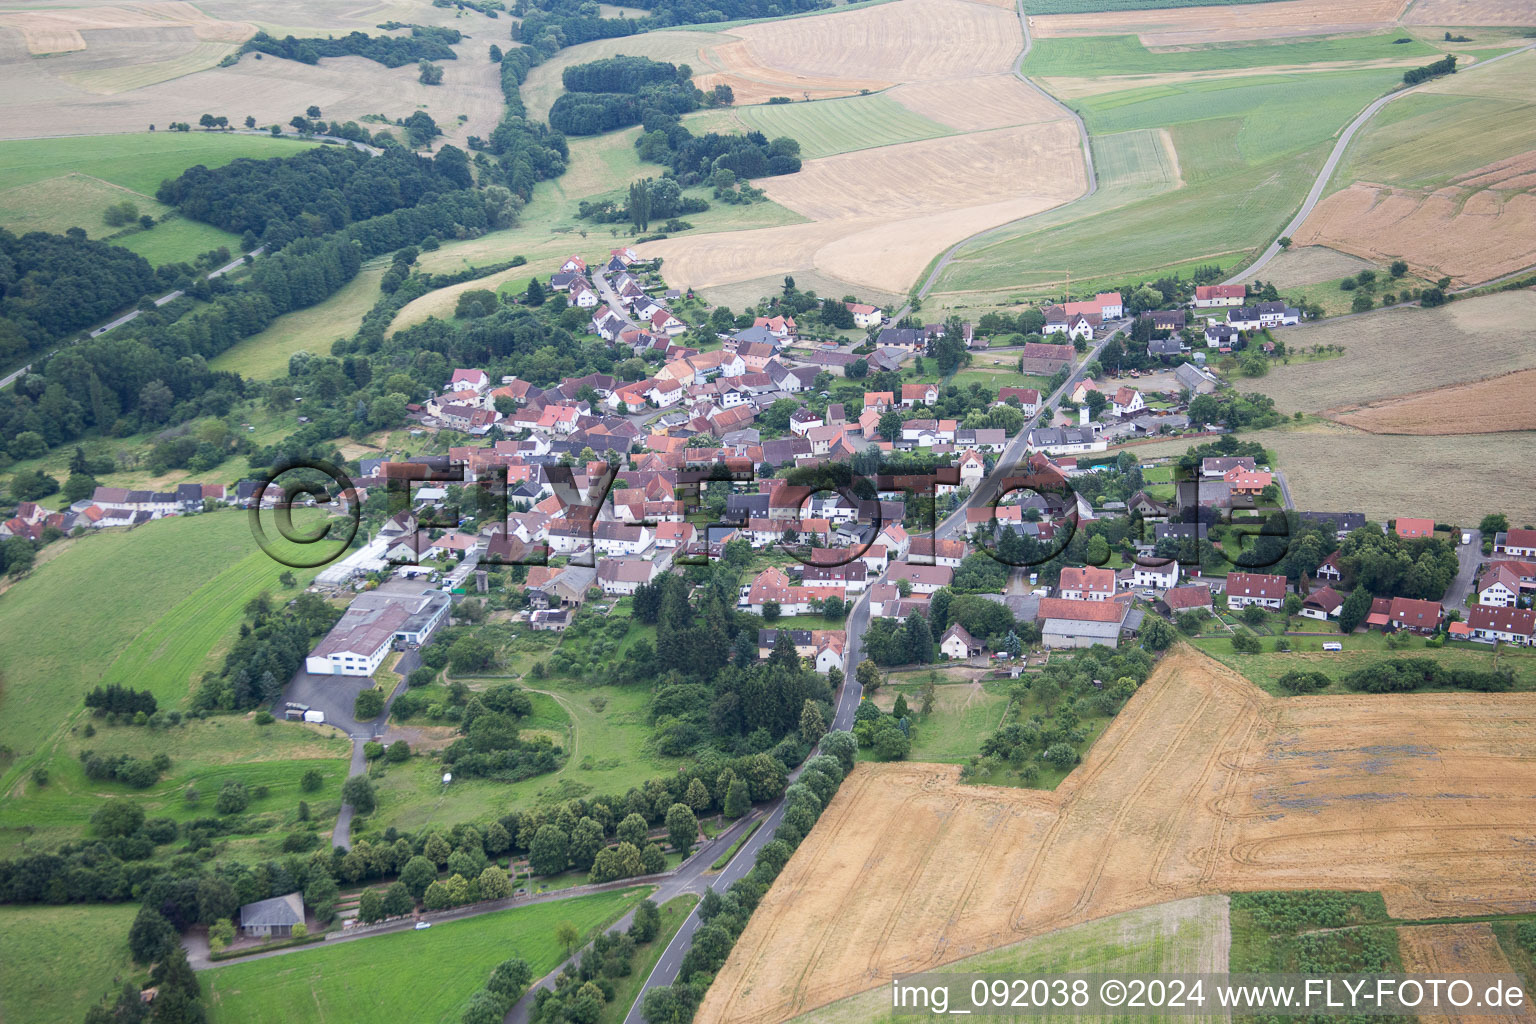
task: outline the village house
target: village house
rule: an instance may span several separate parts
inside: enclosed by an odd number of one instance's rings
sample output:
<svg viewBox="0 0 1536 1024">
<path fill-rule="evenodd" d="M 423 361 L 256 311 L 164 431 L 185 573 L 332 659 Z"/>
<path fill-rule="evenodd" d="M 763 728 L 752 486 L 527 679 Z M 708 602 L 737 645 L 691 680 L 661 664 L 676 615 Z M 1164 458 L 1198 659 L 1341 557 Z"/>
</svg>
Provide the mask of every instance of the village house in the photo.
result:
<svg viewBox="0 0 1536 1024">
<path fill-rule="evenodd" d="M 245 936 L 265 938 L 287 938 L 292 936 L 294 926 L 306 923 L 302 894 L 298 891 L 287 894 L 243 905 L 239 909 L 240 933 Z"/>
<path fill-rule="evenodd" d="M 1320 580 L 1335 583 L 1342 581 L 1342 572 L 1339 562 L 1342 553 L 1336 550 L 1325 558 L 1319 565 L 1313 575 Z"/>
<path fill-rule="evenodd" d="M 1329 525 L 1335 529 L 1336 540 L 1342 541 L 1349 533 L 1366 525 L 1367 520 L 1363 513 L 1349 512 L 1339 513 L 1311 511 L 1302 511 L 1299 516 L 1303 522 Z"/>
<path fill-rule="evenodd" d="M 853 316 L 855 327 L 865 329 L 879 325 L 882 321 L 882 311 L 880 307 L 865 304 L 845 302 L 845 306 Z"/>
<path fill-rule="evenodd" d="M 1299 323 L 1301 314 L 1298 309 L 1286 306 L 1284 302 L 1274 301 L 1259 302 L 1255 308 L 1261 327 L 1293 326 Z"/>
<path fill-rule="evenodd" d="M 1529 609 L 1497 608 L 1478 605 L 1470 609 L 1467 624 L 1473 636 L 1483 641 L 1502 641 L 1530 647 L 1536 640 L 1536 612 Z"/>
<path fill-rule="evenodd" d="M 1305 617 L 1326 621 L 1337 617 L 1345 599 L 1331 587 L 1325 586 L 1314 591 L 1304 598 L 1300 614 Z"/>
<path fill-rule="evenodd" d="M 1073 454 L 1106 451 L 1108 442 L 1090 426 L 1072 427 L 1038 427 L 1027 431 L 1026 444 L 1031 451 L 1042 451 L 1052 455 Z"/>
<path fill-rule="evenodd" d="M 1394 532 L 1400 537 L 1406 539 L 1416 539 L 1432 537 L 1434 532 L 1434 519 L 1424 518 L 1400 517 L 1394 521 Z"/>
<path fill-rule="evenodd" d="M 1010 398 L 1017 400 L 1019 409 L 1027 416 L 1033 416 L 1039 411 L 1040 401 L 1040 393 L 1038 389 L 1007 386 L 998 389 L 997 404 L 1007 404 Z"/>
<path fill-rule="evenodd" d="M 1432 633 L 1438 630 L 1444 611 L 1441 605 L 1435 601 L 1395 597 L 1389 603 L 1387 614 L 1387 622 L 1392 628 L 1408 630 L 1417 633 Z"/>
<path fill-rule="evenodd" d="M 1058 597 L 1070 600 L 1104 601 L 1113 599 L 1115 592 L 1115 573 L 1111 569 L 1088 566 L 1063 568 L 1060 572 L 1058 587 Z"/>
<path fill-rule="evenodd" d="M 1253 471 L 1256 467 L 1255 460 L 1251 457 L 1206 457 L 1201 461 L 1200 474 L 1202 478 L 1211 479 L 1224 479 L 1228 473 L 1234 470 Z"/>
<path fill-rule="evenodd" d="M 626 558 L 605 558 L 598 561 L 596 569 L 596 578 L 599 586 L 604 593 L 612 596 L 633 595 L 638 587 L 651 581 L 655 567 L 654 563 L 640 559 Z"/>
<path fill-rule="evenodd" d="M 1536 557 L 1536 530 L 1528 529 L 1512 529 L 1496 534 L 1494 542 L 1494 553 L 1520 558 Z"/>
<path fill-rule="evenodd" d="M 942 587 L 949 586 L 953 578 L 953 570 L 946 566 L 912 564 L 905 562 L 893 561 L 888 565 L 887 576 L 892 583 L 902 579 L 908 579 L 913 594 L 930 595 Z"/>
<path fill-rule="evenodd" d="M 940 653 L 953 660 L 963 660 L 976 657 L 983 653 L 984 645 L 973 637 L 958 623 L 952 623 L 944 633 L 939 642 Z"/>
<path fill-rule="evenodd" d="M 1208 324 L 1204 329 L 1204 336 L 1208 348 L 1215 348 L 1224 352 L 1230 351 L 1238 336 L 1238 329 L 1226 324 Z"/>
<path fill-rule="evenodd" d="M 1254 605 L 1277 610 L 1283 607 L 1287 586 L 1287 578 L 1282 575 L 1274 575 L 1234 572 L 1227 575 L 1226 588 L 1228 609 L 1239 610 Z"/>
<path fill-rule="evenodd" d="M 1235 285 L 1198 285 L 1195 290 L 1194 306 L 1198 308 L 1241 306 L 1246 296 L 1246 286 L 1241 284 Z"/>
<path fill-rule="evenodd" d="M 1112 398 L 1112 414 L 1118 417 L 1129 416 L 1146 409 L 1145 402 L 1140 391 L 1129 387 L 1119 387 Z"/>
<path fill-rule="evenodd" d="M 1182 309 L 1167 311 L 1153 311 L 1146 315 L 1150 317 L 1153 330 L 1159 332 L 1176 332 L 1184 330 L 1187 324 L 1186 312 Z"/>
<path fill-rule="evenodd" d="M 1186 362 L 1182 364 L 1173 371 L 1182 388 L 1193 394 L 1206 394 L 1215 391 L 1218 385 L 1218 379 L 1209 372 Z"/>
<path fill-rule="evenodd" d="M 1180 573 L 1179 565 L 1176 559 L 1169 559 L 1159 563 L 1135 563 L 1121 574 L 1120 579 L 1123 585 L 1139 588 L 1171 589 L 1177 584 Z"/>
<path fill-rule="evenodd" d="M 630 525 L 606 520 L 593 524 L 592 529 L 592 539 L 594 548 L 599 552 L 606 555 L 638 555 L 650 547 L 653 534 L 643 525 Z"/>
<path fill-rule="evenodd" d="M 912 408 L 918 405 L 931 406 L 936 403 L 938 396 L 938 390 L 936 385 L 932 383 L 919 383 L 915 384 L 902 384 L 900 405 L 904 408 Z"/>
<path fill-rule="evenodd" d="M 1520 589 L 1520 580 L 1511 570 L 1503 566 L 1487 569 L 1478 580 L 1476 586 L 1478 604 L 1484 606 L 1508 608 L 1517 606 Z"/>
</svg>

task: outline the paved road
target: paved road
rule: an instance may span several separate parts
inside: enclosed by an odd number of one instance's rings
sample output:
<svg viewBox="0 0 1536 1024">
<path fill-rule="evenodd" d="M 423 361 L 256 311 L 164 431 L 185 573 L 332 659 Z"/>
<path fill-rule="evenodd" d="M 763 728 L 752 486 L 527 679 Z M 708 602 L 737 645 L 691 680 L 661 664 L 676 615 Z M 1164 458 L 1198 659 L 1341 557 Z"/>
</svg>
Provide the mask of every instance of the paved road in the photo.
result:
<svg viewBox="0 0 1536 1024">
<path fill-rule="evenodd" d="M 1324 164 L 1298 212 L 1280 233 L 1280 237 L 1292 236 L 1317 204 L 1338 163 L 1356 132 L 1385 105 L 1404 96 L 1417 92 L 1420 86 L 1400 90 L 1379 98 L 1367 106 L 1356 119 L 1345 128 Z M 1240 272 L 1227 279 L 1223 284 L 1237 284 L 1252 280 L 1281 250 L 1278 239 L 1267 247 L 1259 258 Z M 1499 56 L 1480 61 L 1459 74 L 1473 73 L 1489 65 L 1536 47 L 1535 42 Z"/>
<path fill-rule="evenodd" d="M 95 338 L 138 317 L 140 310 L 134 309 L 90 331 L 88 337 Z M 210 280 L 217 278 L 241 265 L 249 258 L 253 258 L 261 253 L 265 247 L 259 247 L 246 256 L 235 258 L 225 265 L 210 272 L 205 276 Z M 33 363 L 21 367 L 0 379 L 0 389 L 7 387 L 26 373 L 31 372 Z M 155 307 L 159 307 L 185 294 L 183 290 L 175 290 L 154 300 Z M 38 361 L 44 361 L 57 352 L 57 348 L 42 355 Z"/>
<path fill-rule="evenodd" d="M 1035 83 L 1022 72 L 1022 65 L 1032 48 L 1032 38 L 1023 4 L 1021 0 L 1017 6 L 1023 41 L 1023 46 L 1012 68 L 1013 75 L 1041 96 L 1050 104 L 1058 107 L 1073 120 L 1078 129 L 1082 148 L 1088 187 L 1084 194 L 1069 202 L 1051 209 L 1058 210 L 1084 200 L 1096 193 L 1098 186 L 1087 129 L 1081 117 Z M 989 228 L 960 240 L 944 252 L 916 292 L 917 299 L 924 298 L 960 249 L 983 238 L 1010 230 L 1028 217 Z M 909 302 L 892 317 L 898 321 L 912 310 Z"/>
<path fill-rule="evenodd" d="M 1469 531 L 1471 535 L 1471 542 L 1457 547 L 1456 551 L 1459 565 L 1457 574 L 1445 595 L 1442 602 L 1447 609 L 1456 609 L 1465 611 L 1465 602 L 1476 582 L 1475 574 L 1478 566 L 1484 561 L 1482 553 L 1482 532 L 1474 529 Z"/>
<path fill-rule="evenodd" d="M 1288 483 L 1284 475 L 1283 471 L 1276 470 L 1273 475 L 1276 482 L 1280 490 L 1282 499 L 1282 507 L 1286 509 L 1294 509 L 1295 507 L 1288 487 Z"/>
</svg>

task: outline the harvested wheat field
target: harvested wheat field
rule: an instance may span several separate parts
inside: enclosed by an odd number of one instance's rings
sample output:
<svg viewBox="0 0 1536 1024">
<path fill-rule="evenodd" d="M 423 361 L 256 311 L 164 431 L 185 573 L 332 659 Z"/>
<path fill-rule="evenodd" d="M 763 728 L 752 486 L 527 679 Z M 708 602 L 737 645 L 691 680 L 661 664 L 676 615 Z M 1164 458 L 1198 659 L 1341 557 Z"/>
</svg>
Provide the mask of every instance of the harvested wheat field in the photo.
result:
<svg viewBox="0 0 1536 1024">
<path fill-rule="evenodd" d="M 1011 9 L 962 0 L 901 0 L 855 11 L 747 25 L 728 31 L 735 41 L 704 49 L 705 63 L 715 71 L 695 79 L 702 89 L 721 83 L 731 85 L 739 102 L 761 102 L 776 94 L 799 99 L 808 92 L 813 96 L 844 95 L 863 89 L 878 90 L 898 83 L 974 77 L 981 74 L 1008 72 L 1022 48 L 1022 32 Z"/>
<path fill-rule="evenodd" d="M 419 109 L 426 109 L 446 134 L 440 141 L 464 146 L 468 135 L 488 136 L 500 116 L 503 103 L 496 66 L 484 58 L 484 43 L 458 45 L 459 59 L 446 64 L 443 85 L 423 86 L 414 66 L 391 69 L 361 57 L 327 58 L 314 66 L 270 57 L 258 61 L 248 54 L 232 67 L 212 68 L 108 95 L 95 94 L 66 77 L 80 72 L 70 56 L 49 59 L 46 68 L 56 68 L 58 74 L 42 74 L 26 64 L 0 63 L 0 89 L 7 97 L 6 118 L 0 122 L 0 138 L 25 138 L 67 131 L 74 134 L 103 134 L 178 120 L 195 124 L 202 113 L 223 114 L 237 124 L 250 114 L 261 124 L 284 123 L 311 104 L 320 105 L 327 119 L 358 119 L 372 112 L 402 118 Z M 128 67 L 92 69 L 94 75 L 133 73 Z"/>
<path fill-rule="evenodd" d="M 1363 33 L 1394 24 L 1409 0 L 1284 0 L 1272 3 L 1244 4 L 1221 7 L 1189 7 L 1155 10 L 1033 16 L 1029 20 L 1031 34 L 1041 38 L 1071 36 L 1136 34 L 1145 46 L 1172 46 L 1229 41 L 1260 40 L 1307 35 Z"/>
<path fill-rule="evenodd" d="M 1536 366 L 1536 349 L 1529 343 L 1529 326 L 1536 317 L 1536 292 L 1521 290 L 1476 297 L 1433 309 L 1407 308 L 1381 310 L 1343 320 L 1327 320 L 1286 330 L 1284 339 L 1290 351 L 1304 351 L 1315 346 L 1341 345 L 1344 355 L 1333 359 L 1274 366 L 1265 377 L 1244 383 L 1244 389 L 1260 391 L 1272 397 L 1282 413 L 1315 412 L 1347 405 L 1360 405 L 1453 384 L 1469 383 Z"/>
<path fill-rule="evenodd" d="M 934 255 L 971 234 L 1069 202 L 1087 188 L 1075 126 L 1064 120 L 903 144 L 807 161 L 799 174 L 758 180 L 771 199 L 810 219 L 812 223 L 663 241 L 640 247 L 642 254 L 665 257 L 670 279 L 682 286 L 705 288 L 810 268 L 843 281 L 899 294 L 905 293 Z"/>
<path fill-rule="evenodd" d="M 1525 370 L 1478 382 L 1434 389 L 1358 406 L 1329 410 L 1325 414 L 1330 418 L 1368 432 L 1382 434 L 1438 435 L 1495 433 L 1513 430 L 1536 430 L 1536 370 Z"/>
<path fill-rule="evenodd" d="M 962 132 L 979 131 L 999 127 L 1057 121 L 1062 119 L 1061 107 L 1037 91 L 1026 88 L 1011 74 L 995 74 L 975 77 L 914 82 L 898 86 L 885 94 L 914 112 Z"/>
<path fill-rule="evenodd" d="M 1194 895 L 1245 890 L 1320 888 L 1381 889 L 1393 914 L 1411 916 L 1526 911 L 1536 907 L 1536 854 L 1525 843 L 1536 822 L 1530 791 L 1536 784 L 1536 694 L 1470 694 L 1270 698 L 1234 672 L 1183 646 L 1167 656 L 1070 776 L 1052 793 L 959 785 L 957 767 L 913 764 L 859 764 L 766 896 L 699 1009 L 700 1024 L 769 1024 L 887 982 L 893 974 L 920 971 L 1018 940 L 1124 911 Z"/>
<path fill-rule="evenodd" d="M 1407 973 L 1444 977 L 1456 975 L 1489 974 L 1517 976 L 1487 922 L 1398 928 L 1399 943 L 1404 969 Z M 1418 1015 L 1419 1024 L 1518 1024 L 1529 1019 L 1529 1013 L 1463 1015 Z"/>
<path fill-rule="evenodd" d="M 256 32 L 254 25 L 237 21 L 221 21 L 210 17 L 192 4 L 173 0 L 157 2 L 76 8 L 52 8 L 0 12 L 0 29 L 19 33 L 31 55 L 54 54 L 86 49 L 88 45 L 85 33 L 106 30 L 137 30 L 145 34 L 140 42 L 147 42 L 154 33 L 184 28 L 196 40 L 211 42 L 240 43 Z"/>
<path fill-rule="evenodd" d="M 1307 246 L 1293 245 L 1279 253 L 1264 269 L 1263 280 L 1274 283 L 1280 289 L 1306 286 L 1357 274 L 1361 270 L 1375 268 L 1371 262 L 1321 246 Z"/>
<path fill-rule="evenodd" d="M 1526 0 L 1417 0 L 1403 16 L 1404 23 L 1417 25 L 1450 26 L 1536 26 L 1536 14 Z"/>
<path fill-rule="evenodd" d="M 1372 434 L 1343 424 L 1323 421 L 1299 428 L 1262 430 L 1248 437 L 1273 452 L 1280 466 L 1298 469 L 1287 478 L 1297 508 L 1346 508 L 1362 512 L 1374 521 L 1384 521 L 1408 509 L 1443 523 L 1475 523 L 1488 511 L 1491 467 L 1499 467 L 1496 480 L 1499 507 L 1515 522 L 1536 522 L 1536 474 L 1525 471 L 1531 460 L 1531 433 L 1516 431 L 1490 434 L 1418 435 Z M 1150 454 L 1139 445 L 1136 454 Z"/>
</svg>

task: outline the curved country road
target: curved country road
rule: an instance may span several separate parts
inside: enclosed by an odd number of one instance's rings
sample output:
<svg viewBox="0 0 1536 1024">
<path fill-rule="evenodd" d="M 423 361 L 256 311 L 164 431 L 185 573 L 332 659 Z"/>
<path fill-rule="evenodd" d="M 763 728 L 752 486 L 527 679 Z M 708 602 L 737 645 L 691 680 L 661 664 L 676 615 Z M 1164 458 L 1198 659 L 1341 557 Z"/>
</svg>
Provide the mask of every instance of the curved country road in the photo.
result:
<svg viewBox="0 0 1536 1024">
<path fill-rule="evenodd" d="M 1078 129 L 1082 148 L 1088 188 L 1081 196 L 1051 209 L 1058 210 L 1096 194 L 1098 187 L 1088 132 L 1081 116 L 1035 83 L 1022 72 L 1022 65 L 1032 48 L 1032 39 L 1022 1 L 1019 1 L 1016 8 L 1022 32 L 1023 46 L 1012 68 L 1013 75 L 1050 103 L 1060 108 L 1073 120 Z M 988 228 L 965 238 L 945 250 L 915 293 L 917 299 L 922 299 L 929 293 L 939 276 L 960 249 L 981 239 L 1009 229 L 1030 218 L 1026 217 Z M 912 310 L 910 301 L 894 315 L 893 320 L 900 320 Z"/>
<path fill-rule="evenodd" d="M 1422 85 L 1396 91 L 1373 101 L 1343 131 L 1309 191 L 1300 209 L 1278 236 L 1253 263 L 1224 281 L 1228 285 L 1243 283 L 1265 267 L 1282 250 L 1278 237 L 1289 237 L 1298 229 L 1315 207 L 1333 173 L 1354 135 L 1385 105 L 1404 96 L 1415 93 Z M 1463 74 L 1474 73 L 1489 65 L 1536 47 L 1533 43 L 1482 61 L 1458 73 Z"/>
</svg>

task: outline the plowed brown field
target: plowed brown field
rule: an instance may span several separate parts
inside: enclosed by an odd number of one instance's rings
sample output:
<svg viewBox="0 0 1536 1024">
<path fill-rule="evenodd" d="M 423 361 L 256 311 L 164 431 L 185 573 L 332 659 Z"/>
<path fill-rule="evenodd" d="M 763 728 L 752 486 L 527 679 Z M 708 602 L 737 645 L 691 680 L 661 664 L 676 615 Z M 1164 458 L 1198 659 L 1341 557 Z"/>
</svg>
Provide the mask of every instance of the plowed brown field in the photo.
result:
<svg viewBox="0 0 1536 1024">
<path fill-rule="evenodd" d="M 1536 197 L 1527 192 L 1536 181 L 1536 153 L 1526 153 L 1476 170 L 1445 187 L 1431 192 L 1357 183 L 1331 195 L 1316 207 L 1294 236 L 1300 245 L 1320 244 L 1376 260 L 1404 259 L 1418 275 L 1431 279 L 1449 275 L 1457 284 L 1476 285 L 1536 264 Z"/>
<path fill-rule="evenodd" d="M 770 1024 L 888 981 L 893 973 L 918 971 L 1060 927 L 1190 895 L 1239 890 L 1314 888 L 1381 889 L 1395 915 L 1430 916 L 1533 909 L 1536 855 L 1526 843 L 1536 821 L 1530 794 L 1536 786 L 1536 695 L 1401 695 L 1272 699 L 1228 669 L 1186 647 L 1169 654 L 1061 787 L 1051 793 L 959 785 L 956 767 L 912 764 L 858 765 L 764 899 L 698 1011 L 700 1024 Z"/>
<path fill-rule="evenodd" d="M 1190 7 L 1156 10 L 1050 15 L 1030 17 L 1031 33 L 1038 37 L 1137 34 L 1145 46 L 1169 46 L 1227 41 L 1256 40 L 1315 34 L 1339 34 L 1369 31 L 1395 23 L 1409 0 L 1284 0 L 1280 2 L 1216 7 Z"/>
<path fill-rule="evenodd" d="M 1536 430 L 1536 370 L 1527 370 L 1469 384 L 1458 385 L 1405 395 L 1363 406 L 1349 407 L 1324 413 L 1330 418 L 1372 433 L 1430 435 L 1497 433 L 1510 430 Z"/>
</svg>

